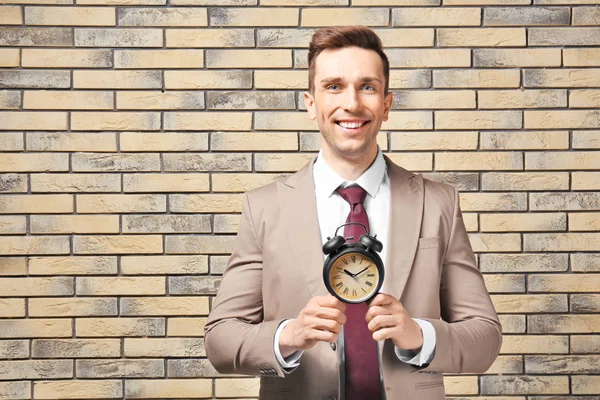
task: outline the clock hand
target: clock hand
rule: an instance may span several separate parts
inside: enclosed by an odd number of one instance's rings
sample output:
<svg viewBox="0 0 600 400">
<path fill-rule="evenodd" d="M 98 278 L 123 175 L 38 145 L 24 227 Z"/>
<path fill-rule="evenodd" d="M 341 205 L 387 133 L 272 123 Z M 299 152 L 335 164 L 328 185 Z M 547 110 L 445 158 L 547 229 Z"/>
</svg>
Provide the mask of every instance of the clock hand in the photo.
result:
<svg viewBox="0 0 600 400">
<path fill-rule="evenodd" d="M 356 275 L 352 273 L 346 269 L 342 270 L 345 271 L 343 272 L 352 277 L 353 277 Z"/>
<path fill-rule="evenodd" d="M 359 272 L 353 275 L 356 276 L 357 276 L 361 274 L 366 271 L 369 267 L 367 267 L 365 268 Z"/>
</svg>

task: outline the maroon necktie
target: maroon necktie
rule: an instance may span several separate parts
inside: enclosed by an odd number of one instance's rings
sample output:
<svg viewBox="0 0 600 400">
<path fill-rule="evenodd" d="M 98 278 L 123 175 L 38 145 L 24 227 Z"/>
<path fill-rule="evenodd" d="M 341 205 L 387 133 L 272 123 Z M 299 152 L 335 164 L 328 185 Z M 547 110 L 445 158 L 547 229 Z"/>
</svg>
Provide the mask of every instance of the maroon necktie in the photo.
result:
<svg viewBox="0 0 600 400">
<path fill-rule="evenodd" d="M 345 364 L 345 399 L 350 400 L 377 400 L 382 399 L 379 371 L 377 342 L 372 337 L 372 333 L 368 330 L 365 318 L 368 307 L 365 302 L 357 304 L 347 304 L 346 313 L 347 321 L 344 327 Z M 350 212 L 345 222 L 357 222 L 366 226 L 370 231 L 368 217 L 363 202 L 367 194 L 365 190 L 357 185 L 336 189 L 339 195 L 350 204 Z M 361 225 L 345 225 L 344 235 L 346 238 L 353 237 L 350 241 L 358 241 L 365 232 Z"/>
</svg>

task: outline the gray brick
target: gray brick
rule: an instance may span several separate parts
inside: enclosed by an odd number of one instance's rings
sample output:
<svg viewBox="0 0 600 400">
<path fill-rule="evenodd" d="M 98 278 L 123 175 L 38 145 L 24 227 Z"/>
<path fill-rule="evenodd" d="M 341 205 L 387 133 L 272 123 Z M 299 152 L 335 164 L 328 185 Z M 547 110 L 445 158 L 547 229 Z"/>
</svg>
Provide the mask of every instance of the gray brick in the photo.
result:
<svg viewBox="0 0 600 400">
<path fill-rule="evenodd" d="M 600 25 L 600 7 L 596 6 L 594 7 L 573 7 L 573 25 L 583 25 L 596 26 Z"/>
<path fill-rule="evenodd" d="M 0 71 L 0 88 L 32 88 L 36 89 L 59 88 L 70 88 L 71 84 L 70 71 L 37 71 L 21 70 L 19 71 Z"/>
<path fill-rule="evenodd" d="M 123 216 L 123 233 L 211 233 L 210 215 L 132 215 L 130 216 Z"/>
<path fill-rule="evenodd" d="M 73 44 L 73 36 L 71 28 L 0 28 L 0 46 L 32 46 L 71 47 Z"/>
<path fill-rule="evenodd" d="M 29 344 L 28 340 L 0 340 L 0 359 L 12 359 L 29 358 Z M 3 393 L 0 389 L 0 395 Z"/>
<path fill-rule="evenodd" d="M 577 374 L 596 373 L 600 372 L 600 355 L 590 355 L 572 356 L 563 355 L 559 356 L 525 356 L 525 372 L 529 374 Z"/>
<path fill-rule="evenodd" d="M 46 379 L 69 378 L 73 378 L 73 362 L 70 360 L 24 360 L 20 361 L 0 361 L 0 380 Z"/>
<path fill-rule="evenodd" d="M 548 193 L 530 193 L 530 210 L 544 210 L 548 211 L 565 210 L 571 210 L 575 211 L 580 210 L 600 210 L 600 193 L 594 192 L 572 192 L 568 193 L 562 192 L 550 192 Z"/>
<path fill-rule="evenodd" d="M 207 108 L 212 109 L 296 109 L 294 96 L 294 92 L 289 91 L 285 92 L 277 91 L 248 91 L 244 92 L 207 92 Z"/>
<path fill-rule="evenodd" d="M 600 28 L 532 28 L 528 30 L 528 46 L 596 46 L 600 45 Z"/>
<path fill-rule="evenodd" d="M 570 25 L 570 9 L 566 7 L 489 7 L 484 10 L 484 25 L 495 26 L 504 26 L 545 25 Z"/>
<path fill-rule="evenodd" d="M 184 359 L 180 360 L 167 360 L 168 378 L 197 378 L 204 377 L 208 378 L 217 377 L 222 377 L 223 375 L 217 372 L 209 361 L 208 359 Z"/>
<path fill-rule="evenodd" d="M 221 283 L 221 277 L 202 276 L 200 277 L 184 276 L 186 277 L 169 277 L 169 293 L 175 295 L 186 295 L 190 294 L 205 295 L 216 295 Z"/>
<path fill-rule="evenodd" d="M 106 171 L 110 172 L 127 171 L 160 171 L 160 158 L 158 154 L 129 154 L 125 153 L 119 154 L 89 153 L 75 153 L 72 157 L 72 165 L 73 171 L 80 172 L 93 172 Z"/>
<path fill-rule="evenodd" d="M 424 173 L 423 176 L 427 179 L 447 184 L 454 186 L 457 190 L 462 191 L 479 191 L 479 180 L 478 173 L 458 173 L 448 172 L 446 173 Z"/>
<path fill-rule="evenodd" d="M 164 377 L 165 373 L 163 360 L 138 360 L 120 359 L 116 360 L 76 360 L 77 378 L 131 378 L 142 377 L 157 378 Z"/>
<path fill-rule="evenodd" d="M 251 171 L 251 155 L 247 154 L 191 154 L 181 153 L 179 154 L 164 154 L 164 165 L 165 171 L 208 171 L 212 172 L 223 171 Z"/>
<path fill-rule="evenodd" d="M 498 394 L 504 395 L 515 394 L 565 394 L 569 393 L 569 382 L 567 376 L 559 376 L 555 377 L 549 376 L 481 376 L 481 393 L 485 395 Z"/>
<path fill-rule="evenodd" d="M 507 273 L 524 272 L 553 272 L 566 271 L 568 268 L 568 254 L 480 254 L 479 267 L 482 272 L 503 272 Z"/>
<path fill-rule="evenodd" d="M 22 192 L 27 192 L 27 175 L 23 174 L 0 174 L 0 193 L 6 193 L 13 192 L 11 193 Z"/>
<path fill-rule="evenodd" d="M 79 47 L 163 47 L 163 34 L 161 29 L 75 29 L 75 45 Z"/>
<path fill-rule="evenodd" d="M 600 311 L 600 294 L 572 294 L 571 297 L 570 308 L 571 312 L 578 313 L 592 313 Z"/>
<path fill-rule="evenodd" d="M 571 267 L 572 271 L 581 272 L 600 272 L 600 253 L 596 254 L 588 253 L 582 253 L 580 254 L 571 254 Z"/>
<path fill-rule="evenodd" d="M 315 31 L 314 29 L 258 29 L 258 47 L 292 48 L 306 47 Z"/>
</svg>

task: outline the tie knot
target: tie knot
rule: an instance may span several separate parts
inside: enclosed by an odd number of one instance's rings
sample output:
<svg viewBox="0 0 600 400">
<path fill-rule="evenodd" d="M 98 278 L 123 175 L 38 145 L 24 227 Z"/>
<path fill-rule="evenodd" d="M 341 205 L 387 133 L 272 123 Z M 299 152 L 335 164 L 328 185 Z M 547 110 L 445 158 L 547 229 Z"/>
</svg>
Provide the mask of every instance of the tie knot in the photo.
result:
<svg viewBox="0 0 600 400">
<path fill-rule="evenodd" d="M 342 198 L 352 205 L 358 204 L 362 204 L 366 197 L 367 192 L 363 188 L 358 185 L 349 186 L 344 188 L 339 187 L 336 191 Z"/>
</svg>

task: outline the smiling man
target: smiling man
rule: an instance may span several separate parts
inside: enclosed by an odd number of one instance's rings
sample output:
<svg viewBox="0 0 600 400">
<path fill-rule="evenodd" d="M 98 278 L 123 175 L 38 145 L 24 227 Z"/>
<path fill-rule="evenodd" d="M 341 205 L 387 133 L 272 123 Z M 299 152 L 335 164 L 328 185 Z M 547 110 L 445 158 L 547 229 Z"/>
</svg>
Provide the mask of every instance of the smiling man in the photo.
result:
<svg viewBox="0 0 600 400">
<path fill-rule="evenodd" d="M 208 358 L 219 372 L 261 376 L 260 399 L 341 399 L 354 400 L 405 399 L 445 399 L 442 373 L 485 372 L 498 355 L 502 340 L 500 324 L 474 257 L 463 222 L 457 191 L 451 186 L 427 180 L 391 162 L 378 148 L 377 137 L 382 123 L 387 120 L 394 96 L 389 91 L 389 64 L 377 34 L 363 26 L 320 29 L 313 36 L 309 48 L 309 91 L 303 94 L 309 117 L 318 122 L 323 150 L 297 174 L 245 194 L 237 241 L 206 326 L 205 346 Z M 321 246 L 345 222 L 361 222 L 384 245 L 381 254 L 385 267 L 385 279 L 380 292 L 367 303 L 347 304 L 327 292 L 322 276 L 324 257 Z M 360 234 L 350 225 L 343 229 L 347 241 L 357 241 Z M 360 271 L 349 271 L 350 279 L 359 279 Z"/>
</svg>

